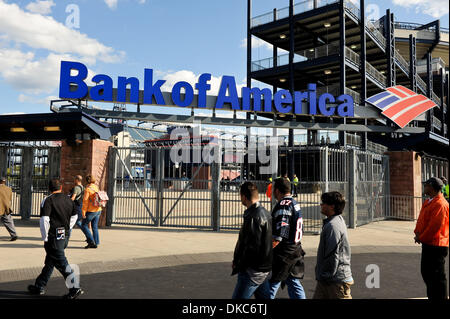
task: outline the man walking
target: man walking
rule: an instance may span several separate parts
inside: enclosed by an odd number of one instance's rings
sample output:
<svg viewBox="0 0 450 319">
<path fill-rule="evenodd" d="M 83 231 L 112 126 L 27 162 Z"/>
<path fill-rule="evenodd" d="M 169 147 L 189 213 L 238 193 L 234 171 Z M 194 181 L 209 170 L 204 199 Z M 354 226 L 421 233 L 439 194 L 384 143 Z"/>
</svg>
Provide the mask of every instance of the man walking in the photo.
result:
<svg viewBox="0 0 450 319">
<path fill-rule="evenodd" d="M 267 278 L 270 274 L 272 266 L 272 230 L 271 217 L 269 213 L 259 202 L 258 190 L 255 184 L 246 181 L 240 188 L 241 203 L 247 208 L 244 213 L 244 220 L 235 249 L 232 267 L 233 268 L 232 275 L 238 274 L 237 283 L 232 298 L 235 299 L 250 299 L 254 293 L 256 299 L 269 299 L 269 291 Z"/>
<path fill-rule="evenodd" d="M 442 180 L 436 177 L 432 177 L 424 183 L 424 193 L 431 197 L 423 203 L 414 231 L 416 243 L 422 244 L 421 268 L 421 273 L 427 289 L 427 295 L 429 299 L 447 299 L 448 295 L 445 268 L 445 259 L 448 253 L 449 241 L 449 204 L 444 198 L 441 191 L 443 186 Z"/>
<path fill-rule="evenodd" d="M 45 293 L 45 288 L 52 274 L 54 267 L 56 267 L 66 280 L 73 272 L 65 256 L 64 250 L 66 246 L 66 236 L 74 225 L 78 217 L 77 212 L 72 201 L 67 196 L 62 193 L 62 186 L 59 180 L 55 179 L 50 181 L 49 188 L 51 195 L 45 198 L 41 204 L 40 223 L 41 234 L 44 241 L 44 246 L 46 253 L 45 264 L 40 275 L 37 278 L 34 285 L 29 285 L 28 289 L 31 294 L 42 295 Z M 79 286 L 79 280 L 74 279 L 73 287 L 69 288 L 69 293 L 63 297 L 69 299 L 75 299 L 83 292 Z"/>
<path fill-rule="evenodd" d="M 277 178 L 274 184 L 274 196 L 277 200 L 277 204 L 272 213 L 272 239 L 273 253 L 272 276 L 270 280 L 270 296 L 273 300 L 282 282 L 288 287 L 288 294 L 291 299 L 306 299 L 304 289 L 300 281 L 304 275 L 304 257 L 305 253 L 302 248 L 301 243 L 303 232 L 303 221 L 300 206 L 293 198 L 291 194 L 291 182 L 286 178 Z"/>
<path fill-rule="evenodd" d="M 323 225 L 317 255 L 317 263 L 315 269 L 317 284 L 313 299 L 352 299 L 350 286 L 354 284 L 350 266 L 351 255 L 351 251 L 347 235 L 347 229 L 345 221 L 341 214 L 345 206 L 345 201 L 342 195 L 338 192 L 322 193 L 321 200 L 321 213 L 328 217 L 323 221 Z"/>
<path fill-rule="evenodd" d="M 10 241 L 14 241 L 18 239 L 15 228 L 14 222 L 11 216 L 12 211 L 11 210 L 12 195 L 12 191 L 10 187 L 6 186 L 6 177 L 0 177 L 0 219 L 5 226 L 11 237 Z"/>
<path fill-rule="evenodd" d="M 74 204 L 77 211 L 78 217 L 76 224 L 77 226 L 81 228 L 82 226 L 83 215 L 82 214 L 82 208 L 83 202 L 84 188 L 82 184 L 82 176 L 78 175 L 75 178 L 74 182 L 74 186 L 70 192 L 70 197 Z"/>
</svg>

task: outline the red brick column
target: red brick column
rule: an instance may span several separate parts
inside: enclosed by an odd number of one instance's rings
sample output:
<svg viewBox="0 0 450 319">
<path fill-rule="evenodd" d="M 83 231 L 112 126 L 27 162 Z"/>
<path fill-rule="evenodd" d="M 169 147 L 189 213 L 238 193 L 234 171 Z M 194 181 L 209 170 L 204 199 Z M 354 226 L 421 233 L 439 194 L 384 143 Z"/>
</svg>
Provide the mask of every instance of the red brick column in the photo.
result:
<svg viewBox="0 0 450 319">
<path fill-rule="evenodd" d="M 419 212 L 421 207 L 421 199 L 410 199 L 413 197 L 422 197 L 421 170 L 421 158 L 416 152 L 408 151 L 398 151 L 396 152 L 389 152 L 385 153 L 389 156 L 390 186 L 390 194 L 393 195 L 391 201 L 391 214 L 395 217 L 404 217 L 413 219 L 417 218 Z"/>
<path fill-rule="evenodd" d="M 80 174 L 83 178 L 83 186 L 85 182 L 84 178 L 89 174 L 96 178 L 97 184 L 101 190 L 107 190 L 108 156 L 109 147 L 114 145 L 110 142 L 101 140 L 84 140 L 81 144 L 74 146 L 70 146 L 64 141 L 62 145 L 61 154 L 61 178 L 63 185 L 63 192 L 68 193 L 73 186 L 74 177 Z M 106 223 L 106 209 L 104 209 L 99 222 L 99 227 L 104 227 Z"/>
</svg>

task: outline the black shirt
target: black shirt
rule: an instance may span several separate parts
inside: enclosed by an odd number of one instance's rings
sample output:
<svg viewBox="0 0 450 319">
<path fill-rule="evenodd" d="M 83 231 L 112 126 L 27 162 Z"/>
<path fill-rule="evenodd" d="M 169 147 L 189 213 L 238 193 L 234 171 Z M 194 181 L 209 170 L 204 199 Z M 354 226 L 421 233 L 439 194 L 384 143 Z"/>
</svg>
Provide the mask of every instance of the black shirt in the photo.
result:
<svg viewBox="0 0 450 319">
<path fill-rule="evenodd" d="M 70 220 L 72 215 L 77 215 L 77 210 L 76 212 L 75 206 L 71 199 L 66 195 L 62 193 L 56 193 L 50 195 L 43 200 L 41 207 L 40 217 L 48 216 L 50 219 L 50 225 L 49 234 L 53 235 L 56 234 L 56 229 L 63 227 L 69 232 L 70 226 Z"/>
</svg>

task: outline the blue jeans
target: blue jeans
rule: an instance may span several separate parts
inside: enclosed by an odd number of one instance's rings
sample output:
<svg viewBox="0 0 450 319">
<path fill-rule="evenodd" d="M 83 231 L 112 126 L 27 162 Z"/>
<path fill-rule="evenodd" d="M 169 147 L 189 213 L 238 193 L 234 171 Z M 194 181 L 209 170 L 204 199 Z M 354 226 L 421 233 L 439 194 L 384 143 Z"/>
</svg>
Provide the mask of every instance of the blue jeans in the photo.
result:
<svg viewBox="0 0 450 319">
<path fill-rule="evenodd" d="M 54 236 L 49 235 L 48 241 L 44 243 L 44 247 L 46 252 L 45 265 L 42 270 L 40 275 L 37 278 L 35 282 L 35 286 L 42 290 L 47 284 L 52 274 L 55 267 L 62 274 L 65 280 L 73 271 L 68 265 L 68 262 L 65 256 L 64 250 L 67 243 L 67 238 L 61 240 L 57 240 Z"/>
<path fill-rule="evenodd" d="M 306 299 L 306 297 L 304 289 L 299 279 L 291 276 L 290 274 L 289 276 L 285 282 L 287 286 L 290 299 Z M 281 282 L 270 282 L 270 299 L 275 299 L 278 290 L 281 284 Z"/>
<path fill-rule="evenodd" d="M 86 218 L 82 220 L 82 224 L 81 228 L 86 237 L 88 243 L 99 245 L 100 241 L 99 242 L 98 224 L 101 213 L 101 211 L 97 212 L 87 212 L 86 214 Z M 90 222 L 91 223 L 92 229 L 92 235 L 91 233 L 88 226 Z"/>
<path fill-rule="evenodd" d="M 254 294 L 256 299 L 269 299 L 269 283 L 267 279 L 260 285 L 256 284 L 252 281 L 251 281 L 250 277 L 247 272 L 239 272 L 235 289 L 232 296 L 232 299 L 250 299 Z"/>
</svg>

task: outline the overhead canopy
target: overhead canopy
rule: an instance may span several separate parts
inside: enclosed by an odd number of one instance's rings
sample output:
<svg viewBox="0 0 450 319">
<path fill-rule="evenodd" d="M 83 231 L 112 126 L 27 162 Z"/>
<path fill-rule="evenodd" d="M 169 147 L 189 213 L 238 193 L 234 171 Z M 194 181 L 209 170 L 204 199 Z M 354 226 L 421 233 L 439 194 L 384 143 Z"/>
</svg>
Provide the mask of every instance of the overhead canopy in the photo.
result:
<svg viewBox="0 0 450 319">
<path fill-rule="evenodd" d="M 0 115 L 0 141 L 51 140 L 62 140 L 66 139 L 70 140 L 81 139 L 102 139 L 106 140 L 110 138 L 111 134 L 109 126 L 82 112 L 66 112 L 62 113 L 50 113 L 28 114 Z"/>
</svg>

